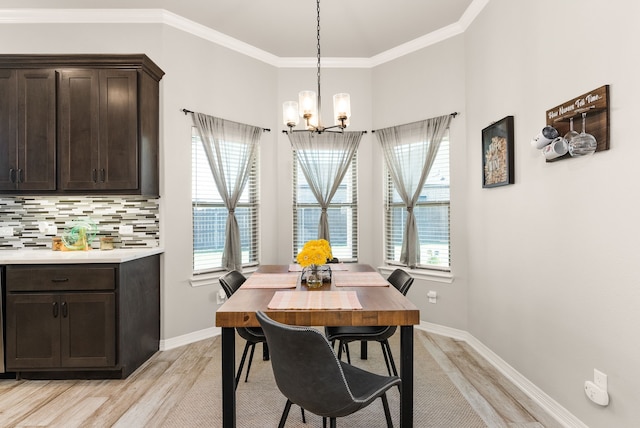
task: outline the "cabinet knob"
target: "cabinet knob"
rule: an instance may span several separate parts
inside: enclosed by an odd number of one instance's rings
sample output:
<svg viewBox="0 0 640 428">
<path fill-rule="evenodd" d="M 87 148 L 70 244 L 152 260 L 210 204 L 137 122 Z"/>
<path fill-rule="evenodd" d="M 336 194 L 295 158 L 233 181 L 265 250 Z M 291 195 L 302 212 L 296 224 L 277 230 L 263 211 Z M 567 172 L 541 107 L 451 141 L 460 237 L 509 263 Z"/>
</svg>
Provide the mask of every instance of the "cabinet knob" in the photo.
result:
<svg viewBox="0 0 640 428">
<path fill-rule="evenodd" d="M 62 315 L 65 319 L 68 315 L 68 306 L 66 301 L 63 301 L 61 307 L 62 305 Z"/>
<path fill-rule="evenodd" d="M 52 307 L 53 311 L 53 317 L 56 318 L 58 317 L 59 312 L 58 303 L 56 302 L 54 302 Z"/>
<path fill-rule="evenodd" d="M 97 169 L 92 169 L 92 180 L 95 184 L 97 181 Z"/>
<path fill-rule="evenodd" d="M 16 171 L 16 170 L 12 168 L 9 171 L 9 180 L 11 183 L 15 183 L 16 177 L 15 175 Z"/>
<path fill-rule="evenodd" d="M 69 280 L 69 278 L 52 278 L 51 281 L 55 283 L 68 282 Z"/>
</svg>

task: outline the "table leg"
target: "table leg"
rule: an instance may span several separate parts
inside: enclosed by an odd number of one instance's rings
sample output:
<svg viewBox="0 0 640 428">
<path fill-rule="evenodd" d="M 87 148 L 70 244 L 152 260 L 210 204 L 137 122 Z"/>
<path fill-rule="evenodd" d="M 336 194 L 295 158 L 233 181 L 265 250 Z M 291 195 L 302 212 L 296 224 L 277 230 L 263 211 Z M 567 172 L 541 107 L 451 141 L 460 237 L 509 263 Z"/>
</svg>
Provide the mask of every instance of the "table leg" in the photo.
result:
<svg viewBox="0 0 640 428">
<path fill-rule="evenodd" d="M 368 356 L 368 350 L 367 345 L 368 347 L 368 342 L 366 341 L 361 341 L 361 357 L 359 357 L 363 360 L 367 360 Z"/>
<path fill-rule="evenodd" d="M 235 328 L 222 327 L 222 334 L 222 416 L 223 428 L 236 428 L 236 406 L 235 383 Z"/>
<path fill-rule="evenodd" d="M 413 428 L 413 384 L 414 360 L 413 325 L 408 326 L 401 326 L 401 354 L 400 375 L 402 380 L 401 389 L 400 420 L 400 428 Z"/>
</svg>

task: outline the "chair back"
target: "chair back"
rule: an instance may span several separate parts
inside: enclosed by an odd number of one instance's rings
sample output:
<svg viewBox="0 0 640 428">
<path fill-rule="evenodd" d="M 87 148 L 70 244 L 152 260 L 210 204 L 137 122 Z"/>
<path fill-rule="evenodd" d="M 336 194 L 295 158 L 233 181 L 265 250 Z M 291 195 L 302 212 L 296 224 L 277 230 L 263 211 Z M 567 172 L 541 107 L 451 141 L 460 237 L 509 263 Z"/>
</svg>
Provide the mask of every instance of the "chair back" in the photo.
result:
<svg viewBox="0 0 640 428">
<path fill-rule="evenodd" d="M 223 276 L 219 278 L 219 281 L 226 294 L 227 298 L 230 298 L 233 294 L 246 280 L 246 278 L 243 274 L 236 270 L 229 272 Z"/>
<path fill-rule="evenodd" d="M 271 354 L 272 367 L 277 386 L 284 396 L 294 403 L 316 415 L 334 417 L 341 416 L 341 412 L 355 402 L 353 396 L 345 380 L 345 376 L 342 367 L 328 341 L 320 331 L 309 327 L 291 326 L 274 321 L 260 310 L 256 314 L 266 336 Z"/>
<path fill-rule="evenodd" d="M 401 269 L 395 269 L 389 276 L 386 280 L 390 283 L 404 295 L 406 295 L 414 281 L 414 279 L 405 271 Z"/>
</svg>

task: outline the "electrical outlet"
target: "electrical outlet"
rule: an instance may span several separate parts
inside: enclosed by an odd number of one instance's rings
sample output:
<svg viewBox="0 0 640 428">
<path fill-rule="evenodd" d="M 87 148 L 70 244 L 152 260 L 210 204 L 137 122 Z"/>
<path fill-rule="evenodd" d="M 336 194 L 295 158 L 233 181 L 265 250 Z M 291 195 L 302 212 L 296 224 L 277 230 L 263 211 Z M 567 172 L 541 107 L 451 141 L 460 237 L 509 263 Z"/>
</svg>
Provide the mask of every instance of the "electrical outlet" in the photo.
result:
<svg viewBox="0 0 640 428">
<path fill-rule="evenodd" d="M 223 304 L 226 299 L 226 295 L 224 290 L 223 289 L 219 289 L 218 293 L 216 295 L 217 304 Z"/>
<path fill-rule="evenodd" d="M 598 387 L 606 392 L 607 392 L 607 375 L 603 373 L 596 369 L 594 369 L 594 384 Z"/>
<path fill-rule="evenodd" d="M 120 225 L 119 228 L 119 233 L 122 235 L 129 235 L 133 234 L 133 226 L 131 225 Z"/>
<path fill-rule="evenodd" d="M 7 226 L 2 226 L 4 227 L 0 227 L 0 236 L 3 237 L 9 237 L 13 236 L 14 232 L 13 227 Z"/>
<path fill-rule="evenodd" d="M 50 235 L 52 236 L 57 234 L 57 226 L 53 223 L 48 223 L 44 221 L 40 222 L 38 222 L 38 229 L 40 233 L 46 235 Z"/>
<path fill-rule="evenodd" d="M 600 371 L 594 368 L 594 382 L 586 381 L 584 387 L 585 393 L 590 400 L 599 405 L 603 406 L 607 406 L 609 402 L 609 397 L 607 389 L 607 375 Z"/>
<path fill-rule="evenodd" d="M 437 303 L 437 293 L 434 291 L 430 291 L 427 293 L 428 301 L 428 302 L 433 304 Z"/>
</svg>

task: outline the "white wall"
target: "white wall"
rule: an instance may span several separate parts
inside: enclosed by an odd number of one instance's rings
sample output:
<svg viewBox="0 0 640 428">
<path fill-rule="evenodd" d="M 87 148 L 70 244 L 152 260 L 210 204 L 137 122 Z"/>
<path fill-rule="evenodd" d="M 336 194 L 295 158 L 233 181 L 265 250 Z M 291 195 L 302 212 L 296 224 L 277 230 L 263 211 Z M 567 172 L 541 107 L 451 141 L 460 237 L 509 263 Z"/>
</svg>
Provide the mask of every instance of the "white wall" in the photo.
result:
<svg viewBox="0 0 640 428">
<path fill-rule="evenodd" d="M 640 290 L 637 271 L 640 227 L 637 219 L 640 147 L 636 137 L 640 87 L 637 71 L 640 61 L 632 47 L 640 37 L 638 22 L 640 7 L 637 2 L 492 0 L 465 34 L 467 154 L 468 177 L 469 331 L 590 427 L 637 427 L 640 423 L 640 345 L 637 339 L 640 322 Z M 588 157 L 545 163 L 540 153 L 532 149 L 528 141 L 544 126 L 546 110 L 605 84 L 610 84 L 611 150 Z M 509 114 L 515 115 L 515 185 L 491 189 L 481 189 L 481 129 Z M 611 403 L 606 409 L 589 402 L 582 389 L 585 380 L 592 380 L 594 367 L 608 374 Z"/>
<path fill-rule="evenodd" d="M 170 27 L 165 27 L 163 37 L 163 54 L 161 66 L 166 73 L 163 79 L 162 121 L 164 174 L 161 195 L 162 199 L 163 244 L 165 249 L 162 303 L 162 338 L 169 339 L 212 327 L 215 320 L 216 296 L 219 286 L 215 280 L 210 286 L 191 287 L 192 267 L 191 176 L 191 137 L 192 117 L 179 111 L 183 108 L 266 128 L 272 128 L 272 132 L 263 134 L 260 144 L 263 177 L 269 177 L 278 129 L 273 129 L 278 114 L 274 108 L 276 71 L 273 67 Z M 270 185 L 263 185 L 262 210 L 264 216 L 262 226 L 266 234 L 273 226 L 274 204 L 269 197 Z"/>
<path fill-rule="evenodd" d="M 450 133 L 451 195 L 450 215 L 452 272 L 454 276 L 452 284 L 417 278 L 407 296 L 419 307 L 422 320 L 463 330 L 467 330 L 467 219 L 469 214 L 466 201 L 467 169 L 467 147 L 465 125 L 467 114 L 465 110 L 465 86 L 464 37 L 458 36 L 375 68 L 373 84 L 373 117 L 374 129 L 392 126 L 457 112 L 461 114 L 451 121 Z M 382 248 L 383 210 L 382 174 L 377 174 L 373 181 L 377 187 L 374 193 L 374 211 L 378 216 L 375 229 L 380 235 L 380 240 L 375 242 L 378 248 Z M 382 155 L 376 139 L 374 165 L 383 165 Z M 428 304 L 426 294 L 431 290 L 438 292 L 437 304 Z M 383 262 L 382 257 L 374 260 L 380 266 Z"/>
</svg>

